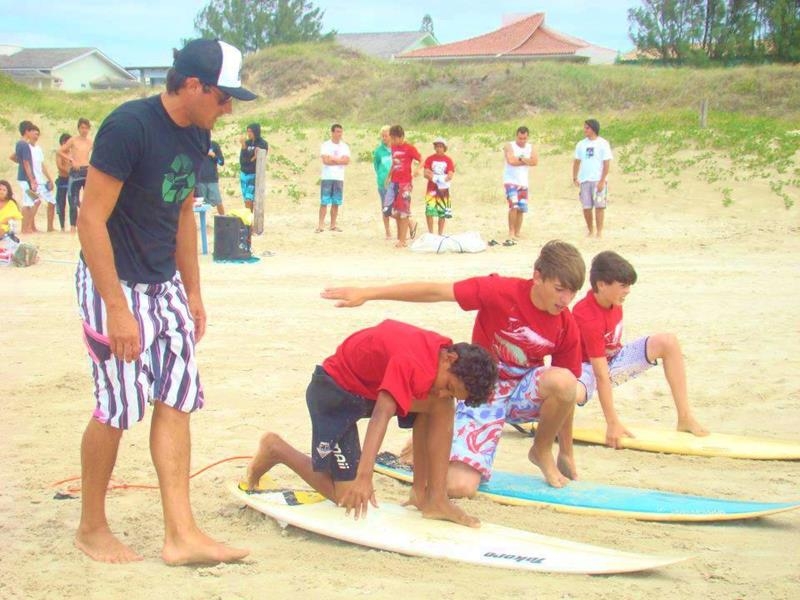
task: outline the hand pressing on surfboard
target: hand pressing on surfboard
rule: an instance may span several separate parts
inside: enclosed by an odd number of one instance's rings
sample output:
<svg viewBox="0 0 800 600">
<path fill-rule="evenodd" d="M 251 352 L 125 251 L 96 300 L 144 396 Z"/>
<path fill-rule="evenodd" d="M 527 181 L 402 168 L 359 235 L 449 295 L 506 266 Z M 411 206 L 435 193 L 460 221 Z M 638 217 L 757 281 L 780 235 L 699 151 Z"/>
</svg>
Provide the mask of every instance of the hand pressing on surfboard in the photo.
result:
<svg viewBox="0 0 800 600">
<path fill-rule="evenodd" d="M 612 448 L 619 449 L 623 448 L 621 440 L 623 437 L 634 438 L 635 436 L 619 421 L 613 421 L 608 423 L 606 430 L 606 445 Z"/>
<path fill-rule="evenodd" d="M 351 511 L 356 520 L 362 517 L 366 517 L 369 504 L 376 508 L 378 507 L 372 480 L 372 471 L 363 475 L 359 474 L 353 482 L 345 490 L 338 502 L 339 506 L 345 508 L 345 514 L 349 516 Z"/>
</svg>

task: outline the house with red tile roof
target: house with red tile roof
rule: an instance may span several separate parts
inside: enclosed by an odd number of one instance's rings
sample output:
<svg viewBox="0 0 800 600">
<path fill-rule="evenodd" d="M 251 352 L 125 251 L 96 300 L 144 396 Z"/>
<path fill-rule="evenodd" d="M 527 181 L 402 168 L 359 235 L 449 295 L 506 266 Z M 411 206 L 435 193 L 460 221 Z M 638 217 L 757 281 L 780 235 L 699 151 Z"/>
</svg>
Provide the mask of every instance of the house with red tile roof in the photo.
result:
<svg viewBox="0 0 800 600">
<path fill-rule="evenodd" d="M 558 60 L 596 64 L 612 64 L 618 55 L 616 50 L 597 46 L 581 39 L 558 32 L 545 26 L 545 13 L 536 13 L 508 18 L 501 28 L 483 35 L 456 42 L 428 47 L 402 53 L 395 58 L 402 60 L 449 61 L 510 61 L 523 62 L 535 60 Z"/>
</svg>

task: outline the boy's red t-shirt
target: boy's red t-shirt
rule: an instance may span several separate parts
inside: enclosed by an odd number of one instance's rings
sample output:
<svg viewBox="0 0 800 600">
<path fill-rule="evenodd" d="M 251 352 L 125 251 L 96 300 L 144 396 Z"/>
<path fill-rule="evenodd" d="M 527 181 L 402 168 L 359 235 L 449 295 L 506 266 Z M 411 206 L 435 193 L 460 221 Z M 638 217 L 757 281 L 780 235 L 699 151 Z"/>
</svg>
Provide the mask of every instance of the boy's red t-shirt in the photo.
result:
<svg viewBox="0 0 800 600">
<path fill-rule="evenodd" d="M 500 379 L 519 379 L 529 369 L 543 366 L 545 357 L 551 356 L 551 365 L 568 369 L 577 377 L 581 374 L 580 346 L 578 328 L 570 312 L 566 309 L 557 315 L 552 315 L 535 307 L 530 297 L 534 281 L 493 275 L 459 281 L 454 284 L 455 299 L 463 310 L 478 310 L 474 325 L 472 342 L 486 348 L 497 361 Z"/>
<path fill-rule="evenodd" d="M 391 172 L 391 182 L 398 183 L 412 183 L 412 161 L 415 160 L 421 163 L 421 155 L 413 145 L 406 143 L 395 145 L 391 145 L 391 152 L 392 161 Z"/>
<path fill-rule="evenodd" d="M 434 154 L 427 157 L 424 162 L 423 168 L 433 171 L 434 174 L 445 175 L 448 173 L 456 171 L 455 170 L 454 164 L 450 156 Z M 438 188 L 437 184 L 432 180 L 428 180 L 426 192 L 436 192 Z"/>
<path fill-rule="evenodd" d="M 606 357 L 609 361 L 622 349 L 623 319 L 623 312 L 621 306 L 613 306 L 609 308 L 604 308 L 597 302 L 594 292 L 590 289 L 584 298 L 575 305 L 572 311 L 581 335 L 582 357 L 583 362 L 589 362 L 591 358 Z"/>
<path fill-rule="evenodd" d="M 375 402 L 380 391 L 385 391 L 395 399 L 399 416 L 407 416 L 414 399 L 426 399 L 438 373 L 440 349 L 452 345 L 452 340 L 437 333 L 394 320 L 386 320 L 377 325 L 352 334 L 341 343 L 334 354 L 323 361 L 322 366 L 326 372 L 343 390 Z"/>
</svg>

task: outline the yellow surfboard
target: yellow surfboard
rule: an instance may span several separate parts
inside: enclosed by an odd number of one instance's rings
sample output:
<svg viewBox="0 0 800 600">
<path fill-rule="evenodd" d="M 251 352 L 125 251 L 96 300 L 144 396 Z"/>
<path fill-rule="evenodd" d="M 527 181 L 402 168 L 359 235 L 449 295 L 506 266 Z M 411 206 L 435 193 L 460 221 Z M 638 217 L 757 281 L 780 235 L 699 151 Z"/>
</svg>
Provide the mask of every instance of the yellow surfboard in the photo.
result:
<svg viewBox="0 0 800 600">
<path fill-rule="evenodd" d="M 654 452 L 713 457 L 722 457 L 757 460 L 800 460 L 800 440 L 779 439 L 720 433 L 713 432 L 706 437 L 699 437 L 692 434 L 645 425 L 625 425 L 634 437 L 622 437 L 621 444 L 623 448 Z M 574 439 L 581 442 L 605 445 L 606 424 L 597 424 L 588 426 L 576 426 L 573 430 Z"/>
</svg>

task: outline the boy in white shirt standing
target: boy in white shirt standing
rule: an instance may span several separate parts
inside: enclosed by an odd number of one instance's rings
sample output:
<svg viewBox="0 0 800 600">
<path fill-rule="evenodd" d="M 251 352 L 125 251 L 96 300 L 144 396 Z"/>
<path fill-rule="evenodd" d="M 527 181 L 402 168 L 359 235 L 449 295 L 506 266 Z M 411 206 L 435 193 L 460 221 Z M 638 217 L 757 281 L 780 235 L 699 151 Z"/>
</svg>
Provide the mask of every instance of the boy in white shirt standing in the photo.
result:
<svg viewBox="0 0 800 600">
<path fill-rule="evenodd" d="M 342 231 L 337 225 L 338 210 L 343 201 L 344 167 L 350 163 L 350 150 L 348 144 L 342 141 L 343 129 L 341 125 L 337 123 L 331 126 L 331 139 L 322 144 L 320 152 L 323 165 L 322 169 L 320 187 L 320 203 L 318 229 L 314 230 L 318 233 L 323 231 L 328 206 L 331 206 L 330 231 Z"/>
<path fill-rule="evenodd" d="M 608 141 L 599 136 L 600 126 L 596 119 L 587 119 L 584 124 L 584 132 L 586 136 L 576 146 L 573 167 L 573 183 L 580 188 L 579 197 L 582 204 L 584 217 L 588 230 L 588 237 L 595 235 L 601 238 L 604 222 L 604 214 L 607 204 L 607 178 L 611 161 L 613 157 Z"/>
</svg>

